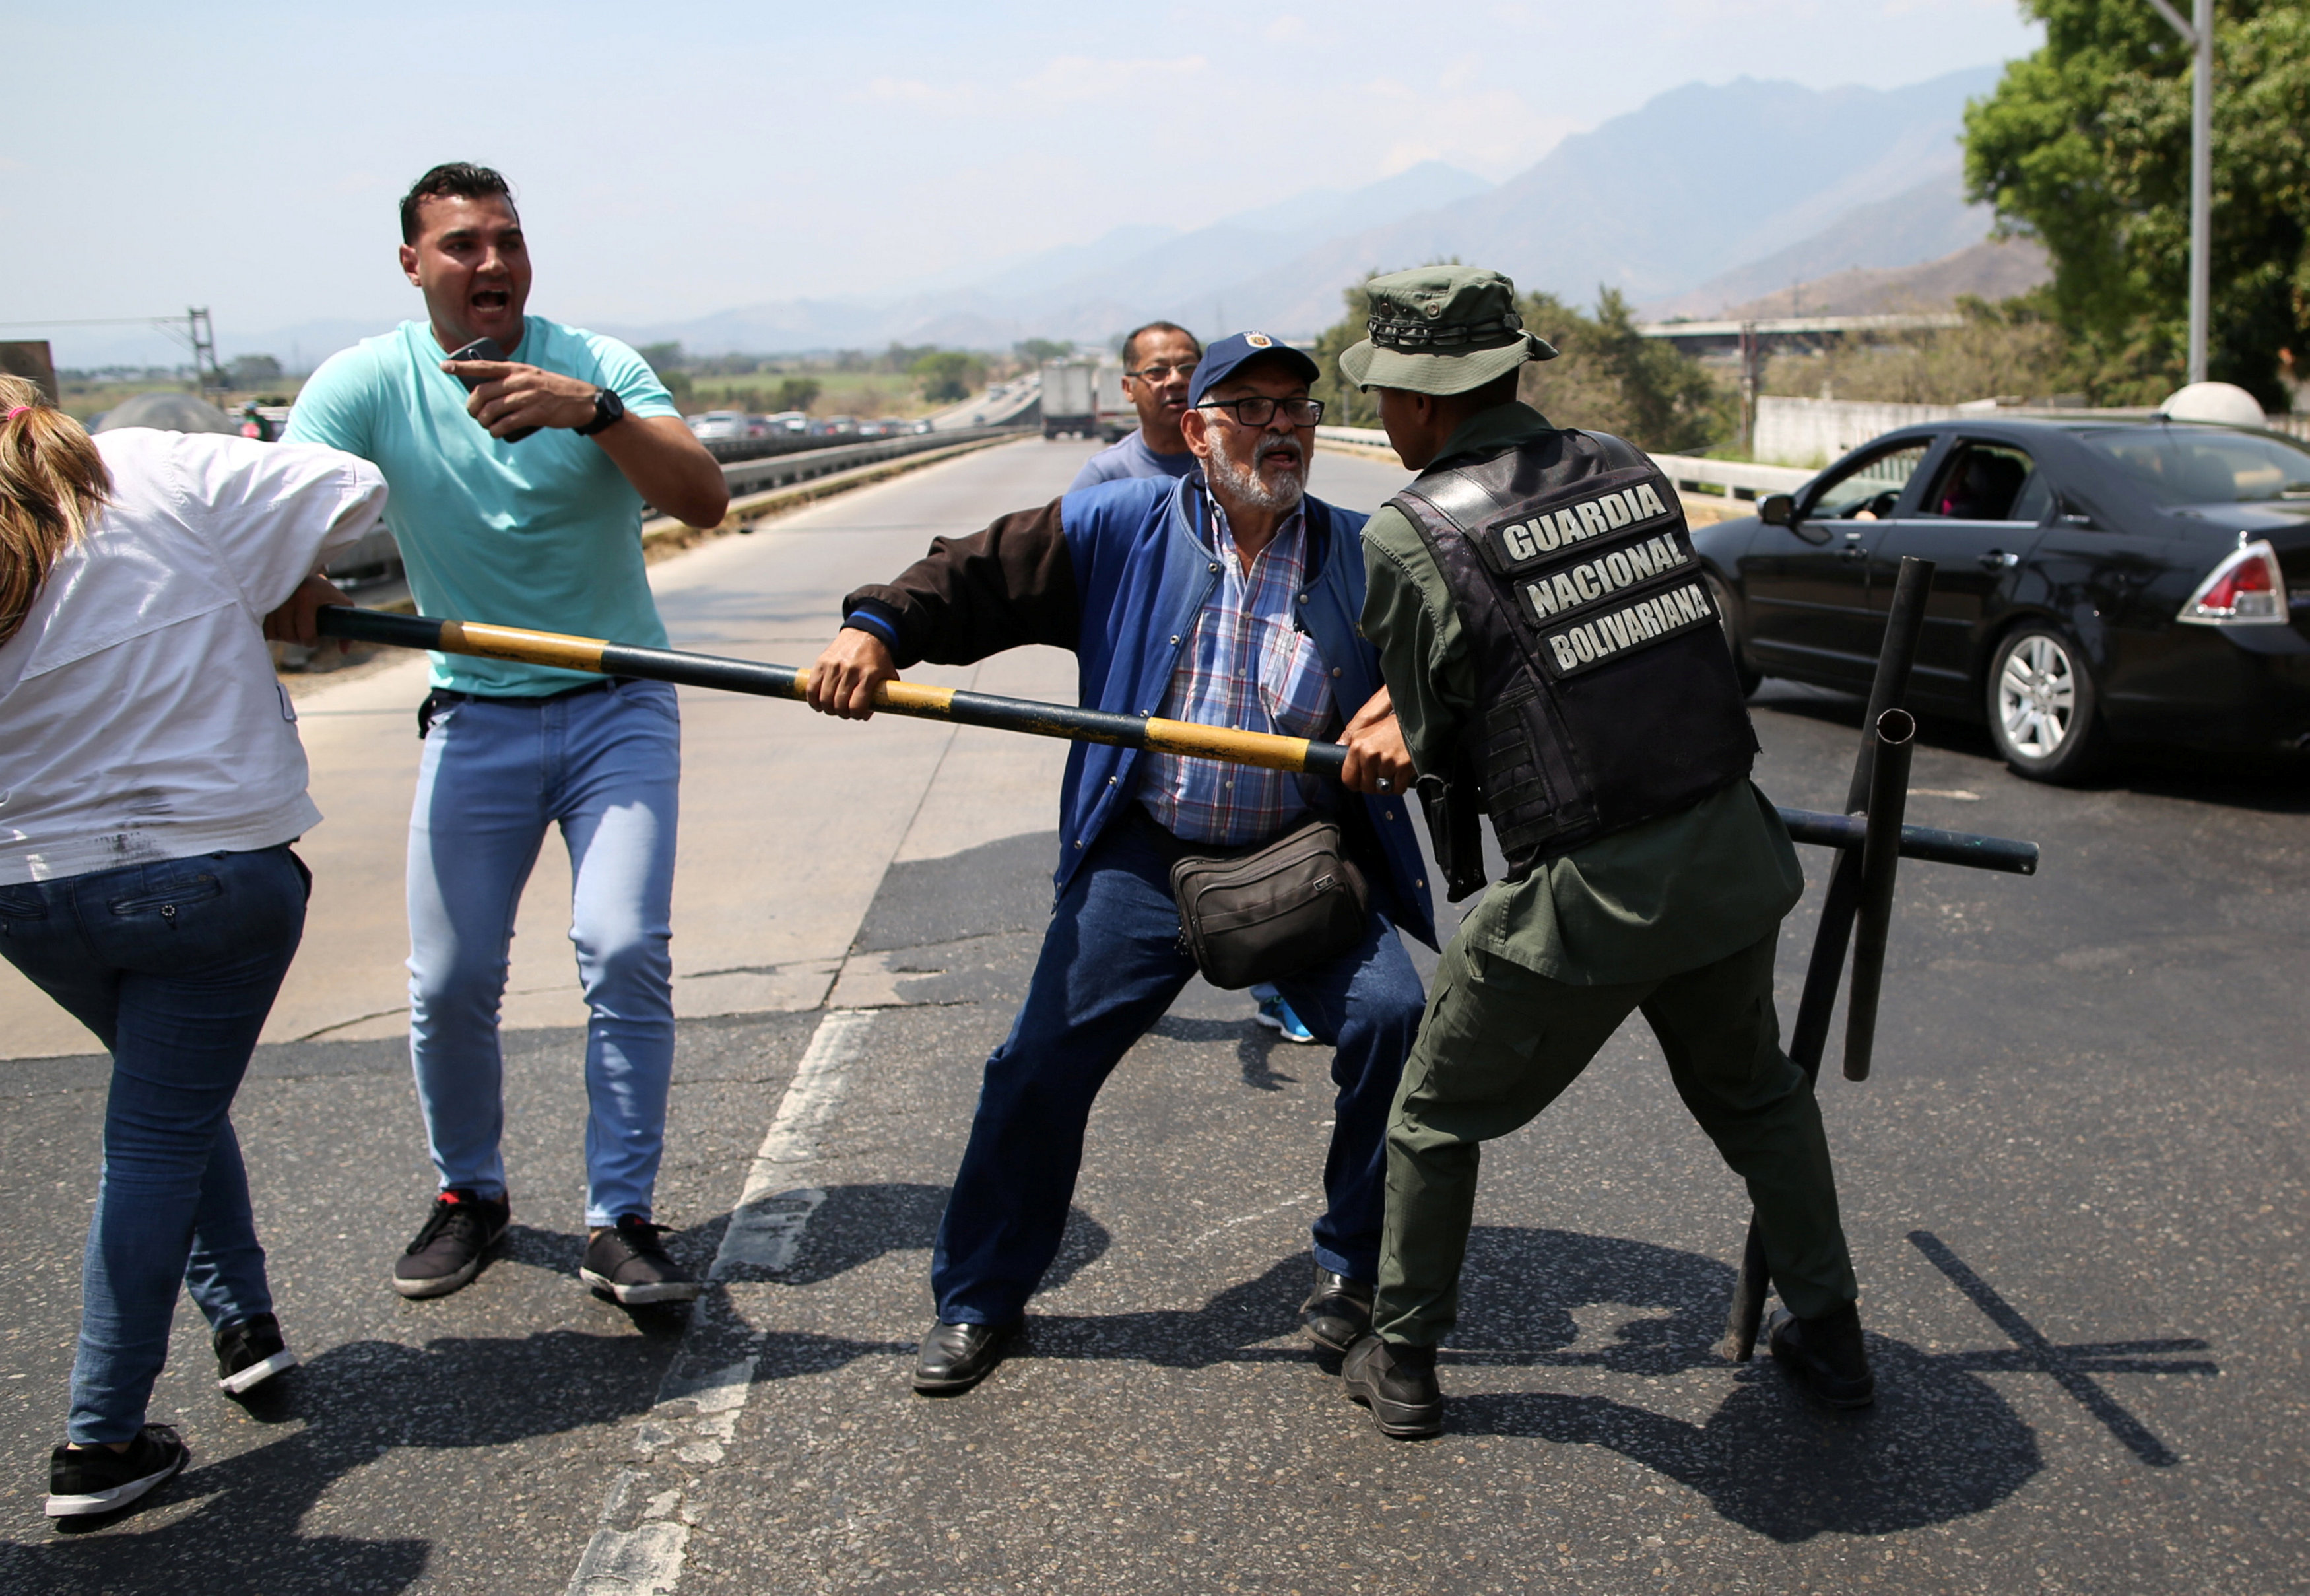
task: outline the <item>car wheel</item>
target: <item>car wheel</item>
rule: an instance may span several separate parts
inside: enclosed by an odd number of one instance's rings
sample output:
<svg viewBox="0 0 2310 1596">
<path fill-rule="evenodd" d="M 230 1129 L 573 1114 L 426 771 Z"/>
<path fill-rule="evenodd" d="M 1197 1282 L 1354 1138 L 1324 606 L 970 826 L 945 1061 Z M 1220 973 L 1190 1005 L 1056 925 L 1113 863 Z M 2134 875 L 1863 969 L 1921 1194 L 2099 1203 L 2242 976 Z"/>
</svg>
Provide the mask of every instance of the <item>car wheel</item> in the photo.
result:
<svg viewBox="0 0 2310 1596">
<path fill-rule="evenodd" d="M 2064 634 L 2042 625 L 2025 625 L 2004 638 L 1994 654 L 1986 684 L 1986 707 L 1990 733 L 2000 755 L 2016 773 L 2034 780 L 2065 784 L 2083 780 L 2102 764 L 2108 739 L 2098 719 L 2097 692 L 2079 646 Z"/>
<path fill-rule="evenodd" d="M 1729 591 L 1722 581 L 1712 573 L 1706 577 L 1710 594 L 1716 609 L 1726 644 L 1732 657 L 1743 698 L 1752 696 L 1761 683 L 1762 675 L 1746 662 L 1736 626 L 1736 612 L 1731 601 Z"/>
</svg>

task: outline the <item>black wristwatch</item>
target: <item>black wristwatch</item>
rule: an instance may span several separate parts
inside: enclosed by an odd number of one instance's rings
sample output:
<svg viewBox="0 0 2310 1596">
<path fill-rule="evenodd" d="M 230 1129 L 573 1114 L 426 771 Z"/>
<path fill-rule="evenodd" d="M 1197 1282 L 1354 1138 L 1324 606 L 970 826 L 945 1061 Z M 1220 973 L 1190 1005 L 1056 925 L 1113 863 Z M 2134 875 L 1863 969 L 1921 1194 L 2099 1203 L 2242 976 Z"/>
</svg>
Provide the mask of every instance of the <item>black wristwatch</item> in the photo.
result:
<svg viewBox="0 0 2310 1596">
<path fill-rule="evenodd" d="M 595 410 L 594 419 L 588 423 L 573 429 L 579 437 L 590 437 L 602 431 L 624 418 L 626 412 L 621 399 L 615 391 L 606 387 L 597 388 L 594 403 Z"/>
</svg>

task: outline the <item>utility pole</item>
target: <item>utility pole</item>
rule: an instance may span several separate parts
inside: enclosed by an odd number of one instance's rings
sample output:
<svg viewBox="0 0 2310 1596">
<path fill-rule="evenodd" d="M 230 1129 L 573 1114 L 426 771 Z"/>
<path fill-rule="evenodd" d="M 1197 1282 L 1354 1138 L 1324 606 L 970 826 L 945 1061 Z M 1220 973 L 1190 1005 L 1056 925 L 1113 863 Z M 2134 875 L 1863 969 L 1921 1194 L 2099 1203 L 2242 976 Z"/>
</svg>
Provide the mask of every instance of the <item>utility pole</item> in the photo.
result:
<svg viewBox="0 0 2310 1596">
<path fill-rule="evenodd" d="M 221 394 L 225 385 L 221 367 L 217 361 L 210 311 L 205 308 L 188 308 L 187 314 L 187 337 L 193 350 L 196 392 L 205 398 L 212 385 Z"/>
<path fill-rule="evenodd" d="M 1741 421 L 1744 451 L 1753 459 L 1755 445 L 1757 403 L 1762 364 L 1763 342 L 1754 320 L 1746 320 L 1740 324 Z"/>
<path fill-rule="evenodd" d="M 2185 23 L 2169 0 L 2149 2 L 2193 53 L 2187 381 L 2193 384 L 2207 381 L 2210 269 L 2210 159 L 2213 30 L 2212 0 L 2193 0 L 2193 23 Z"/>
</svg>

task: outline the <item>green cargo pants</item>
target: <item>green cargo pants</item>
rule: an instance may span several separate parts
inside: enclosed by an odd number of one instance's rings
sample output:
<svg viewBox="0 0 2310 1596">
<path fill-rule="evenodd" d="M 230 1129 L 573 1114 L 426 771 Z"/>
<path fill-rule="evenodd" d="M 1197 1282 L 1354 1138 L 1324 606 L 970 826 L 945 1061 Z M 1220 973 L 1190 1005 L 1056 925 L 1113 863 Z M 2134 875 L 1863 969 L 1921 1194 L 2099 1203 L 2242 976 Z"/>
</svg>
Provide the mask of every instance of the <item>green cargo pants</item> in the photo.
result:
<svg viewBox="0 0 2310 1596">
<path fill-rule="evenodd" d="M 1771 936 L 1711 965 L 1647 983 L 1588 986 L 1566 984 L 1455 941 L 1447 949 L 1396 1097 L 1388 1138 L 1385 1213 L 1374 1326 L 1391 1343 L 1436 1346 L 1456 1322 L 1460 1273 L 1472 1218 L 1481 1143 L 1527 1124 L 1571 1084 L 1632 1011 L 1640 1008 L 1664 1050 L 1674 1087 L 1731 1168 L 1745 1179 L 1762 1231 L 1772 1279 L 1788 1309 L 1802 1318 L 1818 1317 L 1858 1298 L 1819 1107 L 1802 1071 L 1782 1052 L 1771 985 L 1777 935 Z"/>
</svg>

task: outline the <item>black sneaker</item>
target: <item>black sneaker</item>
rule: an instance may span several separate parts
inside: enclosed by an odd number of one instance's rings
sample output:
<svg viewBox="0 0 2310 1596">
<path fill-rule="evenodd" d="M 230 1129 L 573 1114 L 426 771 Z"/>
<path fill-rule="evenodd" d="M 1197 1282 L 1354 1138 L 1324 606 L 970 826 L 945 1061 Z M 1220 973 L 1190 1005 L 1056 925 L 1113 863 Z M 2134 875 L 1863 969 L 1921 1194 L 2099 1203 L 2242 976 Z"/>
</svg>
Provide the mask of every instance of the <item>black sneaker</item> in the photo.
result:
<svg viewBox="0 0 2310 1596">
<path fill-rule="evenodd" d="M 169 1425 L 151 1423 L 144 1426 L 126 1451 L 118 1453 L 100 1444 L 78 1451 L 60 1444 L 52 1453 L 51 1482 L 45 1507 L 47 1517 L 62 1518 L 111 1513 L 135 1502 L 181 1470 L 189 1458 L 188 1449 Z"/>
<path fill-rule="evenodd" d="M 1875 1383 L 1869 1364 L 1855 1306 L 1849 1303 L 1830 1314 L 1818 1319 L 1798 1319 L 1785 1308 L 1776 1308 L 1766 1326 L 1767 1342 L 1773 1356 L 1809 1397 L 1836 1410 L 1857 1410 L 1872 1404 Z"/>
<path fill-rule="evenodd" d="M 1342 1385 L 1350 1398 L 1369 1409 L 1383 1433 L 1394 1438 L 1411 1439 L 1432 1436 L 1442 1432 L 1442 1400 L 1435 1369 L 1434 1349 L 1387 1343 L 1376 1334 L 1367 1334 L 1350 1349 L 1342 1366 Z"/>
<path fill-rule="evenodd" d="M 240 1396 L 298 1362 L 295 1354 L 287 1349 L 274 1315 L 265 1313 L 226 1326 L 213 1332 L 213 1343 L 219 1365 L 219 1388 L 230 1395 Z"/>
<path fill-rule="evenodd" d="M 633 1215 L 621 1216 L 614 1226 L 593 1231 L 579 1271 L 581 1279 L 596 1289 L 607 1293 L 621 1305 L 638 1305 L 695 1299 L 702 1290 L 702 1283 L 670 1258 L 659 1238 L 666 1228 Z"/>
<path fill-rule="evenodd" d="M 473 1279 L 482 1266 L 488 1250 L 502 1238 L 509 1222 L 509 1202 L 503 1197 L 487 1198 L 463 1188 L 440 1192 L 425 1223 L 395 1266 L 392 1285 L 407 1298 L 429 1298 L 454 1293 Z"/>
</svg>

